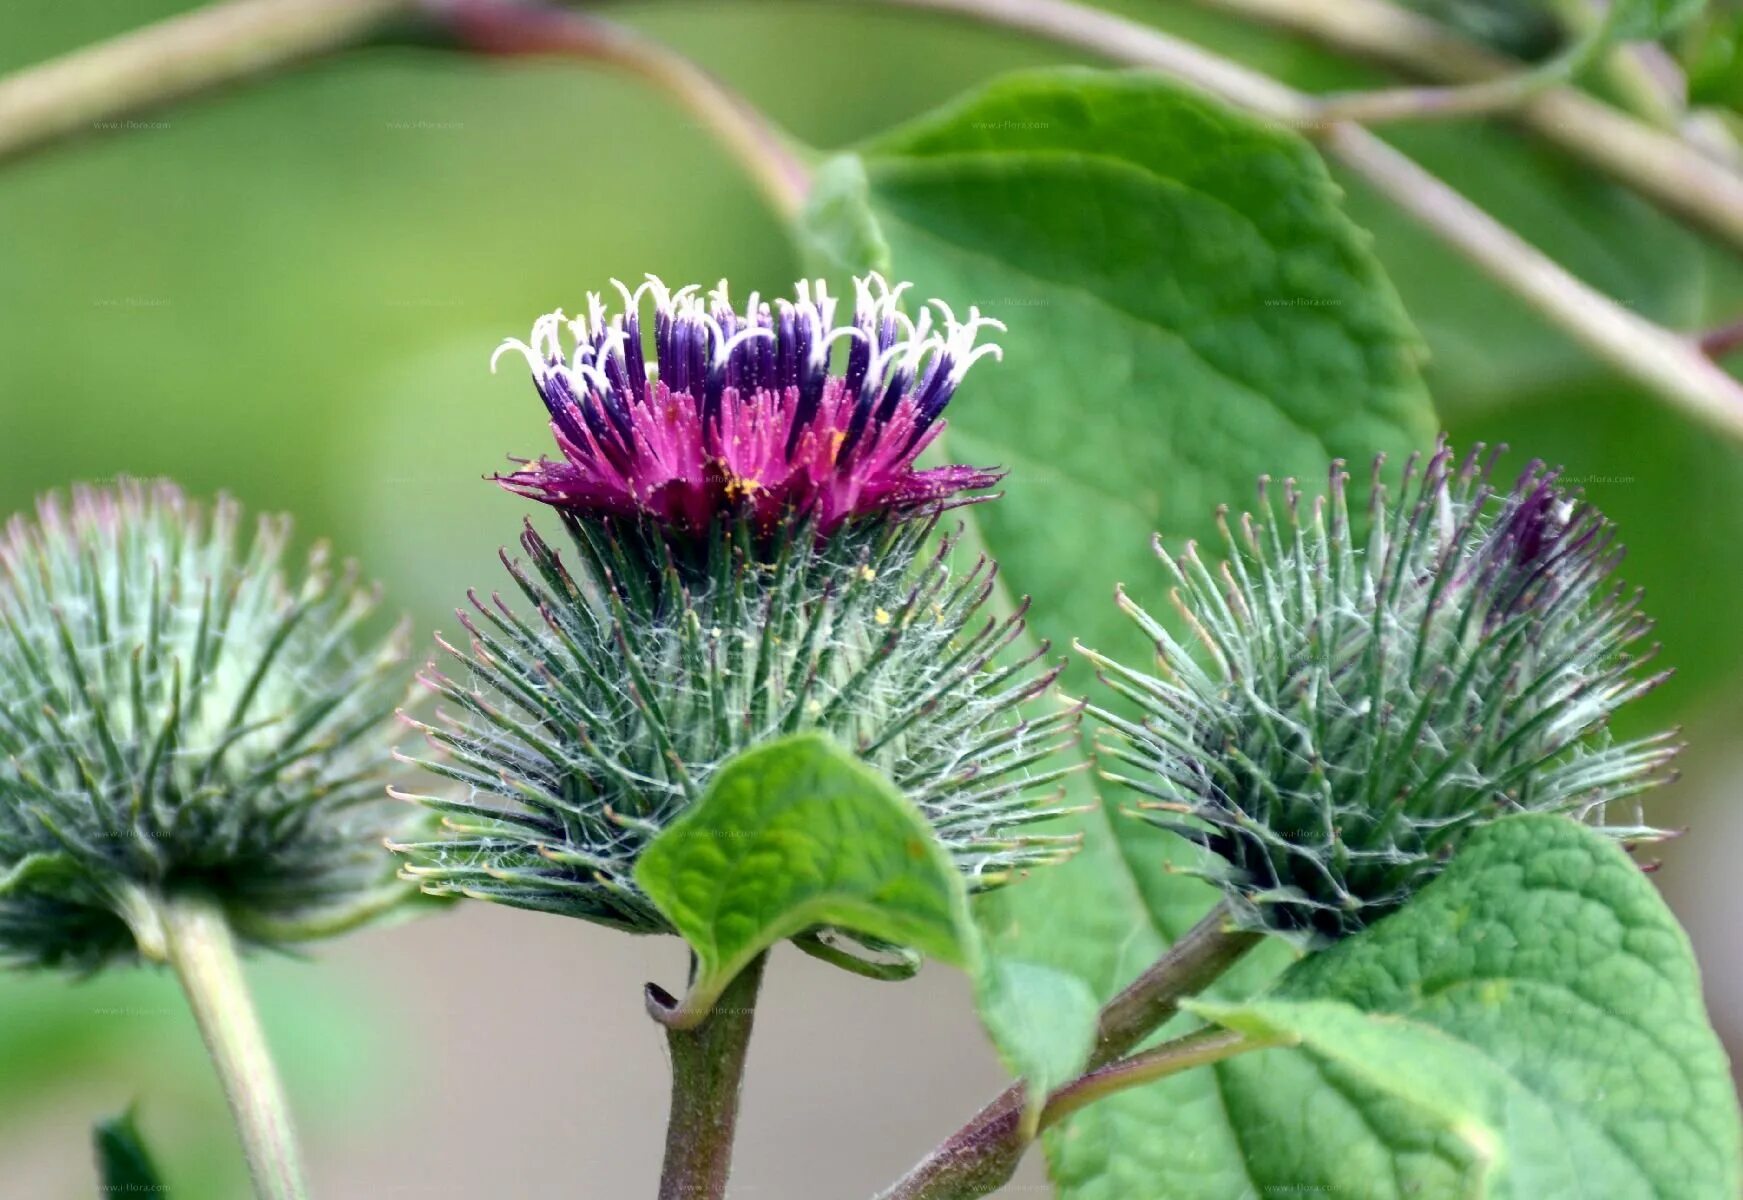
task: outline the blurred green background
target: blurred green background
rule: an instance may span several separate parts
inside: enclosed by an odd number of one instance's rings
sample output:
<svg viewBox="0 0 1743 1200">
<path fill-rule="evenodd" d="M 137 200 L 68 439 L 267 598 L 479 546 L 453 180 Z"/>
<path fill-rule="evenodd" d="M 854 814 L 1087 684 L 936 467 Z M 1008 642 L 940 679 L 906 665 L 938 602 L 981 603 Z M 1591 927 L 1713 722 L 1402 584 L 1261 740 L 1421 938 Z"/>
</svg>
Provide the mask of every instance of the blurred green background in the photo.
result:
<svg viewBox="0 0 1743 1200">
<path fill-rule="evenodd" d="M 480 480 L 509 454 L 544 447 L 542 410 L 519 372 L 487 373 L 492 347 L 609 279 L 732 280 L 736 290 L 784 291 L 798 268 L 778 223 L 702 128 L 632 83 L 571 64 L 479 62 L 424 49 L 373 47 L 123 123 L 0 169 L 0 513 L 25 508 L 41 490 L 122 473 L 174 476 L 196 493 L 227 489 L 256 509 L 285 509 L 378 577 L 425 630 L 444 627 L 467 585 L 496 586 L 495 548 L 512 540 L 527 506 Z M 318 1192 L 326 1197 L 646 1195 L 652 1188 L 664 1108 L 663 1050 L 640 1012 L 640 982 L 679 977 L 678 948 L 473 906 L 433 922 L 365 934 L 319 953 L 325 965 L 263 962 L 256 973 L 309 1132 Z M 1734 936 L 1743 903 L 1726 883 L 1743 840 L 1735 793 L 1743 567 L 1743 454 L 1635 392 L 1368 193 L 1349 196 L 1429 343 L 1435 403 L 1457 438 L 1505 438 L 1528 454 L 1562 462 L 1621 526 L 1680 678 L 1647 715 L 1689 724 L 1689 777 L 1653 816 L 1697 827 L 1659 876 L 1698 942 L 1720 1032 L 1743 1038 L 1743 968 Z M 783 955 L 759 1026 L 735 1196 L 814 1200 L 821 1164 L 853 1194 L 886 1182 L 961 1119 L 1000 1077 L 957 978 L 932 969 L 908 989 L 868 985 Z M 237 1195 L 239 1165 L 192 1030 L 166 979 L 135 972 L 84 984 L 0 977 L 0 1200 L 90 1196 L 87 1123 L 134 1098 L 179 1191 L 190 1199 Z M 610 9 L 704 62 L 812 146 L 841 146 L 929 108 L 997 72 L 1070 58 L 1025 40 L 916 14 L 844 5 L 714 0 Z M 1584 278 L 1647 316 L 1691 330 L 1743 311 L 1743 267 L 1622 191 L 1501 126 L 1460 123 L 1401 131 L 1398 142 Z M 12 0 L 0 9 L 0 70 L 12 70 L 189 6 L 164 0 Z M 1174 0 L 1113 4 L 1311 89 L 1373 85 L 1385 76 Z M 1044 1189 L 1032 1166 L 1008 1194 Z"/>
</svg>

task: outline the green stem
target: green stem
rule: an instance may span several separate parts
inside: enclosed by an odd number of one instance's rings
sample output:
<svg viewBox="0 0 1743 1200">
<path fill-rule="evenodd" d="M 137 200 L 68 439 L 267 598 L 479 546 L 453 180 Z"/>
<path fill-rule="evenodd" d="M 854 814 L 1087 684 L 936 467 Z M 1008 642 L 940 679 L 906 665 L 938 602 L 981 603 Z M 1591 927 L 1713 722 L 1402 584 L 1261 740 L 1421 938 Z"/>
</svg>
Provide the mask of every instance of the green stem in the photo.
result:
<svg viewBox="0 0 1743 1200">
<path fill-rule="evenodd" d="M 762 954 L 732 980 L 706 1018 L 690 1028 L 666 1027 L 672 1074 L 672 1095 L 659 1200 L 719 1200 L 726 1195 L 742 1081 L 754 1016 L 754 1007 L 766 959 Z M 675 999 L 649 984 L 648 1004 L 657 1021 L 674 1009 Z"/>
<path fill-rule="evenodd" d="M 1218 1027 L 1207 1027 L 1091 1072 L 1050 1094 L 1038 1126 L 1047 1129 L 1091 1103 L 1136 1086 L 1146 1084 L 1189 1069 L 1218 1062 L 1238 1054 L 1292 1043 L 1287 1039 L 1260 1039 Z"/>
<path fill-rule="evenodd" d="M 303 1200 L 307 1195 L 291 1123 L 288 1104 L 243 977 L 232 932 L 220 905 L 208 897 L 189 893 L 158 898 L 156 905 L 167 960 L 177 973 L 230 1105 L 259 1200 Z"/>
<path fill-rule="evenodd" d="M 1114 1061 L 1176 1014 L 1180 1000 L 1204 990 L 1261 940 L 1260 935 L 1231 927 L 1227 905 L 1219 903 L 1150 967 L 1101 1009 L 1096 1046 L 1090 1060 L 1091 1073 L 1053 1094 L 1049 1108 L 1058 1100 L 1068 1106 L 1050 1118 L 1043 1110 L 1043 1128 L 1097 1096 L 1102 1083 L 1087 1083 L 1107 1071 L 1109 1088 L 1127 1063 Z M 969 1200 L 990 1194 L 1010 1179 L 1033 1137 L 1022 1122 L 1027 1086 L 1020 1080 L 1002 1092 L 881 1196 L 881 1200 Z M 1072 1101 L 1067 1095 L 1081 1084 L 1091 1089 L 1082 1101 Z M 1136 1076 L 1126 1087 L 1145 1080 Z"/>
</svg>

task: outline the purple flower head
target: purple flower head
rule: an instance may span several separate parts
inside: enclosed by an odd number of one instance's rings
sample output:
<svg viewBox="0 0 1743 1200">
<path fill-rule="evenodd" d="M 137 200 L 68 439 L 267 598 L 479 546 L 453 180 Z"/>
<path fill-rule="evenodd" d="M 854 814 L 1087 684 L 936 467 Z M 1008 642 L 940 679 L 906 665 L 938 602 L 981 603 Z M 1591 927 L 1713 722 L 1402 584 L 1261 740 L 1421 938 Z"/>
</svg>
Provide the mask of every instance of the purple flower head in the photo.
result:
<svg viewBox="0 0 1743 1200">
<path fill-rule="evenodd" d="M 789 521 L 812 521 L 823 537 L 858 517 L 927 515 L 981 498 L 965 495 L 996 483 L 1000 472 L 956 465 L 916 470 L 915 461 L 945 426 L 940 416 L 973 361 L 999 348 L 973 345 L 981 326 L 1004 326 L 973 308 L 961 323 L 940 300 L 914 320 L 899 310 L 901 291 L 874 274 L 855 281 L 857 301 L 852 322 L 839 325 L 823 281 L 798 283 L 798 300 L 761 303 L 754 293 L 740 313 L 731 307 L 724 280 L 704 301 L 696 284 L 671 292 L 655 277 L 633 292 L 615 280 L 624 311 L 609 317 L 598 293 L 588 296 L 588 316 L 569 319 L 559 310 L 535 321 L 529 344 L 510 338 L 495 355 L 516 349 L 528 360 L 563 458 L 532 461 L 498 480 L 509 489 L 578 517 L 646 518 L 661 527 L 699 534 L 720 518 L 745 521 L 764 534 Z M 654 363 L 644 357 L 641 304 L 652 293 Z M 836 343 L 847 343 L 840 372 L 830 372 Z M 570 332 L 574 351 L 564 356 L 562 329 Z"/>
<path fill-rule="evenodd" d="M 1610 576 L 1622 558 L 1622 549 L 1615 544 L 1614 528 L 1583 497 L 1567 494 L 1558 486 L 1561 472 L 1535 460 L 1529 464 L 1503 502 L 1502 512 L 1490 536 L 1487 558 L 1479 567 L 1493 598 L 1489 621 L 1490 625 L 1533 607 L 1543 609 L 1555 604 L 1566 591 L 1589 578 Z"/>
</svg>

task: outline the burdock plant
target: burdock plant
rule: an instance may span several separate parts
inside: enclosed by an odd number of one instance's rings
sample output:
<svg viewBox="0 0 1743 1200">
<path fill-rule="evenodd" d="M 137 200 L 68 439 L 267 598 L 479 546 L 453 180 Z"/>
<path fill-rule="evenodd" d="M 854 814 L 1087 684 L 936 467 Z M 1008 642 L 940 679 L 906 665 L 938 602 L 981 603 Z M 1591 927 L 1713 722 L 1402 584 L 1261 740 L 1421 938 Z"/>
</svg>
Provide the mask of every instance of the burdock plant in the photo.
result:
<svg viewBox="0 0 1743 1200">
<path fill-rule="evenodd" d="M 1178 557 L 1157 549 L 1177 585 L 1173 597 L 1184 641 L 1121 592 L 1118 603 L 1156 643 L 1158 675 L 1136 670 L 1088 650 L 1109 687 L 1130 705 L 1091 708 L 1112 734 L 1102 749 L 1116 779 L 1143 796 L 1140 813 L 1208 852 L 1192 869 L 1219 885 L 1238 925 L 1318 945 L 1351 934 L 1401 906 L 1443 868 L 1474 829 L 1513 812 L 1567 813 L 1630 845 L 1663 836 L 1635 819 L 1613 821 L 1611 807 L 1663 781 L 1677 748 L 1673 733 L 1618 742 L 1608 731 L 1612 713 L 1662 680 L 1639 669 L 1651 652 L 1635 653 L 1651 624 L 1639 612 L 1638 595 L 1612 578 L 1622 552 L 1606 519 L 1537 462 L 1508 490 L 1491 484 L 1495 456 L 1478 447 L 1460 462 L 1445 444 L 1423 464 L 1412 458 L 1393 496 L 1376 462 L 1365 539 L 1352 531 L 1341 464 L 1333 466 L 1329 492 L 1306 511 L 1293 482 L 1284 485 L 1281 512 L 1262 483 L 1259 513 L 1221 521 L 1223 563 L 1212 569 L 1191 544 Z"/>
<path fill-rule="evenodd" d="M 1030 719 L 1020 705 L 1047 688 L 1056 672 L 1037 668 L 1046 646 L 1009 660 L 1001 657 L 1022 632 L 1022 614 L 980 619 L 996 569 L 983 559 L 961 572 L 951 568 L 952 537 L 931 538 L 940 510 L 975 500 L 998 474 L 961 465 L 918 470 L 913 462 L 943 428 L 939 416 L 973 360 L 996 349 L 972 344 L 987 318 L 909 321 L 879 277 L 861 280 L 854 321 L 838 326 L 821 282 L 795 302 L 730 308 L 723 284 L 709 302 L 651 281 L 609 320 L 597 295 L 586 318 L 541 317 L 530 344 L 508 343 L 527 358 L 564 459 L 529 462 L 500 482 L 556 508 L 574 551 L 574 569 L 528 524 L 521 541 L 528 560 L 502 559 L 530 615 L 495 597 L 458 614 L 471 648 L 445 647 L 461 678 L 432 671 L 425 680 L 453 709 L 421 729 L 445 754 L 422 765 L 470 790 L 469 796 L 417 798 L 447 815 L 448 837 L 399 846 L 424 889 L 576 916 L 640 933 L 674 931 L 630 878 L 640 851 L 694 801 L 718 767 L 736 753 L 789 732 L 823 729 L 887 773 L 927 816 L 974 891 L 1000 885 L 1024 868 L 1058 859 L 1070 843 L 1020 828 L 1058 813 L 1037 798 L 1061 770 L 1035 770 L 1070 733 L 1076 714 L 1063 708 Z M 656 363 L 644 362 L 638 309 L 653 292 Z M 849 966 L 823 933 L 800 943 Z M 830 348 L 847 342 L 843 373 L 830 374 Z M 571 357 L 558 341 L 565 325 L 575 340 Z"/>
<path fill-rule="evenodd" d="M 222 498 L 208 511 L 167 482 L 126 482 L 43 499 L 33 520 L 15 516 L 0 539 L 0 956 L 17 965 L 93 971 L 111 962 L 142 959 L 174 966 L 232 1105 L 259 1195 L 281 1199 L 304 1193 L 287 1108 L 239 969 L 235 942 L 274 948 L 334 933 L 378 915 L 406 897 L 379 842 L 400 823 L 400 810 L 382 797 L 385 723 L 403 692 L 404 629 L 382 638 L 367 633 L 376 598 L 349 566 L 336 573 L 319 546 L 300 575 L 284 569 L 289 520 L 264 517 L 248 539 L 237 504 Z"/>
<path fill-rule="evenodd" d="M 928 821 L 972 892 L 1068 854 L 1073 839 L 1025 829 L 1060 812 L 1049 757 L 1074 732 L 1074 710 L 1025 711 L 1056 674 L 1038 665 L 1047 647 L 1015 653 L 1023 616 L 982 617 L 996 570 L 983 559 L 962 571 L 951 566 L 952 537 L 933 537 L 942 511 L 985 498 L 998 473 L 963 465 L 915 466 L 944 426 L 940 416 L 972 363 L 997 349 L 974 344 L 988 317 L 906 316 L 896 290 L 874 275 L 858 282 L 854 317 L 839 325 L 823 283 L 800 284 L 798 299 L 731 307 L 724 284 L 705 299 L 691 286 L 672 294 L 653 279 L 610 316 L 597 295 L 574 321 L 556 312 L 537 321 L 530 343 L 508 342 L 529 364 L 562 457 L 523 462 L 500 483 L 555 508 L 571 543 L 568 562 L 528 524 L 521 541 L 527 560 L 503 559 L 523 605 L 476 596 L 460 616 L 470 647 L 443 646 L 455 666 L 425 677 L 448 708 L 422 730 L 441 753 L 422 764 L 467 794 L 415 798 L 446 816 L 445 836 L 398 846 L 424 889 L 574 916 L 637 933 L 677 932 L 633 876 L 642 852 L 695 803 L 729 758 L 791 733 L 820 730 L 884 773 Z M 760 957 L 701 1030 L 671 1033 L 676 1078 L 668 1182 L 724 1171 L 734 1095 Z M 794 939 L 807 951 L 866 974 L 910 974 L 918 959 L 903 948 L 811 928 Z M 653 296 L 653 358 L 644 357 L 641 304 Z"/>
</svg>

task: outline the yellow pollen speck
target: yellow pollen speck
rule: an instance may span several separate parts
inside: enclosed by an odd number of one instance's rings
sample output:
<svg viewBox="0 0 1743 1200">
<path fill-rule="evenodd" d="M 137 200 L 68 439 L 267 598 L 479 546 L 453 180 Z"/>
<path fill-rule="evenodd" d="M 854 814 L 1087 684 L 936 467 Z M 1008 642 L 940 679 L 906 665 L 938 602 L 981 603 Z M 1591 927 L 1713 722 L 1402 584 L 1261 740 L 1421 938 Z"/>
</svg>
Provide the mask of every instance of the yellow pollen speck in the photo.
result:
<svg viewBox="0 0 1743 1200">
<path fill-rule="evenodd" d="M 871 581 L 877 579 L 877 572 L 868 566 L 862 566 L 860 570 L 860 576 L 863 581 Z"/>
<path fill-rule="evenodd" d="M 728 472 L 724 486 L 727 496 L 734 500 L 744 499 L 763 489 L 764 485 L 759 481 L 753 478 L 744 477 Z"/>
<path fill-rule="evenodd" d="M 845 439 L 846 435 L 845 431 L 837 431 L 832 435 L 830 444 L 829 457 L 832 464 L 835 460 L 837 455 Z"/>
<path fill-rule="evenodd" d="M 878 607 L 874 614 L 874 620 L 879 625 L 887 625 L 891 622 L 892 618 L 890 613 L 881 607 Z"/>
</svg>

